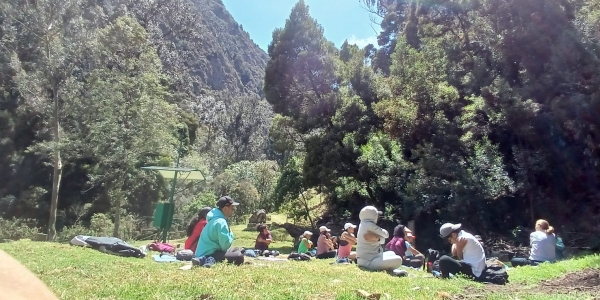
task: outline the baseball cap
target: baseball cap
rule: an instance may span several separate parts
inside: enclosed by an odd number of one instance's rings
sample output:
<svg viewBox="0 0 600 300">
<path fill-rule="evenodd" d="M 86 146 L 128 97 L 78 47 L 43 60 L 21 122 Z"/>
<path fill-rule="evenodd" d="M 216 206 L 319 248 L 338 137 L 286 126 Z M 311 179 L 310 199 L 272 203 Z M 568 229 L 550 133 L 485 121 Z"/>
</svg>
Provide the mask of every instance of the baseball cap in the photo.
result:
<svg viewBox="0 0 600 300">
<path fill-rule="evenodd" d="M 330 229 L 325 226 L 320 226 L 319 229 L 320 232 L 324 232 L 324 231 L 328 232 L 332 231 Z"/>
<path fill-rule="evenodd" d="M 308 235 L 312 236 L 313 233 L 310 231 L 305 231 L 303 234 L 303 236 L 307 236 Z"/>
<path fill-rule="evenodd" d="M 461 228 L 461 223 L 458 224 L 446 223 L 440 227 L 440 235 L 442 238 L 446 238 L 453 232 Z"/>
<path fill-rule="evenodd" d="M 217 205 L 218 208 L 222 208 L 226 206 L 232 205 L 235 206 L 239 205 L 239 203 L 234 201 L 231 197 L 227 196 L 222 196 L 224 197 L 219 198 L 216 205 Z"/>
<path fill-rule="evenodd" d="M 347 230 L 349 228 L 356 228 L 357 226 L 351 223 L 346 223 L 344 226 L 344 230 Z"/>
</svg>

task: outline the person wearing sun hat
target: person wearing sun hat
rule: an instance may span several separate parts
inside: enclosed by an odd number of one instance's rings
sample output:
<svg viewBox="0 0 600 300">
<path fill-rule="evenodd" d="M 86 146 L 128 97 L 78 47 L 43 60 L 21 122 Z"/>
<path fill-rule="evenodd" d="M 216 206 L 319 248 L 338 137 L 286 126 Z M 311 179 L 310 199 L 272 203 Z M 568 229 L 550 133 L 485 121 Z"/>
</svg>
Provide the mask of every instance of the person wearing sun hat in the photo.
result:
<svg viewBox="0 0 600 300">
<path fill-rule="evenodd" d="M 193 265 L 201 265 L 207 267 L 211 267 L 214 263 L 226 260 L 240 266 L 244 261 L 244 254 L 242 249 L 236 247 L 230 248 L 234 239 L 234 235 L 229 228 L 227 221 L 234 213 L 239 203 L 234 201 L 230 196 L 223 196 L 217 200 L 216 206 L 207 215 L 206 220 L 208 221 L 201 233 L 196 250 L 195 257 L 192 261 Z"/>
<path fill-rule="evenodd" d="M 305 231 L 300 237 L 300 243 L 299 241 L 297 252 L 301 254 L 306 254 L 310 253 L 310 252 L 313 247 L 313 242 L 311 241 L 312 233 L 311 231 Z"/>
<path fill-rule="evenodd" d="M 485 260 L 486 260 L 484 249 L 480 243 L 472 234 L 462 230 L 462 224 L 445 223 L 440 228 L 440 237 L 452 244 L 452 254 L 459 258 L 458 260 L 445 255 L 440 258 L 439 263 L 439 267 L 442 278 L 448 278 L 450 274 L 462 274 L 472 279 L 476 279 L 480 277 L 486 268 Z"/>
<path fill-rule="evenodd" d="M 354 232 L 357 226 L 351 223 L 346 223 L 344 226 L 344 232 L 341 234 L 340 239 L 338 251 L 338 259 L 347 259 L 351 261 L 356 261 L 356 252 L 351 251 L 353 247 L 357 242 L 356 236 L 355 238 Z"/>
<path fill-rule="evenodd" d="M 315 258 L 319 259 L 334 258 L 338 252 L 334 249 L 334 245 L 331 239 L 331 233 L 330 235 L 331 230 L 325 226 L 320 226 L 319 230 L 320 234 L 317 243 L 317 250 Z"/>
</svg>

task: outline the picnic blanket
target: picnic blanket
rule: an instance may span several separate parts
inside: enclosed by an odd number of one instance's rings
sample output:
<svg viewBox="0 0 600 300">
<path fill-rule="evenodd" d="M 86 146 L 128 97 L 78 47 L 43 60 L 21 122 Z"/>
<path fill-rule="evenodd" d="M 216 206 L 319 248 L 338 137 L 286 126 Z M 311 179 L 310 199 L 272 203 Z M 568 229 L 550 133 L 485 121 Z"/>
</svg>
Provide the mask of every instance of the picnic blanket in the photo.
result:
<svg viewBox="0 0 600 300">
<path fill-rule="evenodd" d="M 257 260 L 269 261 L 278 262 L 287 262 L 289 261 L 285 258 L 271 257 L 256 257 Z"/>
<path fill-rule="evenodd" d="M 178 261 L 175 256 L 163 254 L 157 254 L 152 256 L 153 260 L 156 262 L 162 263 L 167 262 L 176 262 Z"/>
</svg>

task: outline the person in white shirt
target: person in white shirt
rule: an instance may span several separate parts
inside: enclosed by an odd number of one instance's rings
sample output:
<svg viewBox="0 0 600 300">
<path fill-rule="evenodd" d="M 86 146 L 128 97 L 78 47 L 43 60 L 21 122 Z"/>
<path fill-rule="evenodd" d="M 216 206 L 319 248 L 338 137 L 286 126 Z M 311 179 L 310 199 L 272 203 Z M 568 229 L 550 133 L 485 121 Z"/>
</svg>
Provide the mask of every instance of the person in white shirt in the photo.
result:
<svg viewBox="0 0 600 300">
<path fill-rule="evenodd" d="M 530 234 L 530 254 L 529 258 L 514 258 L 510 261 L 513 267 L 530 265 L 534 266 L 544 262 L 550 262 L 552 263 L 556 261 L 556 237 L 554 233 L 554 228 L 545 220 L 541 219 L 536 221 L 535 227 L 536 231 Z"/>
<path fill-rule="evenodd" d="M 442 278 L 448 278 L 451 273 L 455 275 L 462 274 L 472 279 L 476 279 L 480 277 L 486 268 L 484 249 L 478 240 L 471 234 L 463 230 L 461 224 L 446 223 L 441 226 L 440 231 L 440 236 L 448 241 L 452 244 L 452 255 L 458 257 L 459 261 L 449 256 L 442 256 L 439 261 L 439 267 Z"/>
</svg>

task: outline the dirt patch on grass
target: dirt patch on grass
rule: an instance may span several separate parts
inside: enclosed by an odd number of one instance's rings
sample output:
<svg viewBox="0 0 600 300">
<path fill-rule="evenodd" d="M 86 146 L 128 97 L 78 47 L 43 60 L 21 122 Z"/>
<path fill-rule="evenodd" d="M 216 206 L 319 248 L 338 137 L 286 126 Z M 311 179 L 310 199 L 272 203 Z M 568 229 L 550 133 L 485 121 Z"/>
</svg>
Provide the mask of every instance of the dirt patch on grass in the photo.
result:
<svg viewBox="0 0 600 300">
<path fill-rule="evenodd" d="M 600 269 L 586 269 L 584 270 L 575 272 L 564 275 L 559 278 L 542 281 L 539 285 L 542 289 L 547 290 L 552 293 L 556 293 L 560 290 L 569 291 L 580 291 L 589 292 L 592 294 L 600 294 Z"/>
<path fill-rule="evenodd" d="M 457 299 L 473 299 L 486 298 L 485 294 L 495 293 L 515 295 L 552 294 L 577 294 L 600 295 L 600 269 L 584 269 L 584 270 L 568 273 L 557 278 L 542 281 L 536 284 L 531 285 L 527 285 L 516 283 L 510 283 L 504 286 L 500 285 L 486 284 L 482 289 L 478 288 L 467 288 L 465 292 L 461 295 L 457 295 L 452 298 Z M 595 298 L 590 298 L 596 300 L 600 300 L 600 296 Z"/>
</svg>

